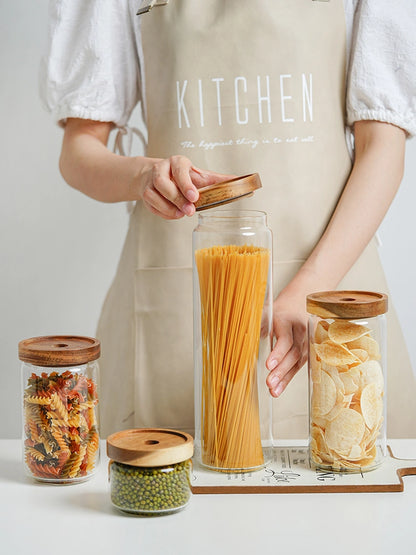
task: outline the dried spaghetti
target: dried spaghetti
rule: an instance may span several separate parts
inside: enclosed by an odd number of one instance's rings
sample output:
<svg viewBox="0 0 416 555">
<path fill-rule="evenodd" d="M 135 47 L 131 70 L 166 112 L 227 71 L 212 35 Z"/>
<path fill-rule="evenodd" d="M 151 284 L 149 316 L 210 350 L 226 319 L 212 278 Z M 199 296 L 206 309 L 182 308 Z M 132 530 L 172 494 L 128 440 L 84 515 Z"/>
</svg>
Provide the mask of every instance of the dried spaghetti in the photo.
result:
<svg viewBox="0 0 416 555">
<path fill-rule="evenodd" d="M 261 442 L 257 382 L 257 362 L 261 321 L 268 275 L 269 253 L 267 249 L 247 245 L 241 246 L 230 245 L 199 249 L 195 253 L 200 288 L 201 308 L 202 357 L 201 441 L 202 462 L 209 466 L 224 469 L 241 469 L 259 467 L 264 462 Z"/>
</svg>

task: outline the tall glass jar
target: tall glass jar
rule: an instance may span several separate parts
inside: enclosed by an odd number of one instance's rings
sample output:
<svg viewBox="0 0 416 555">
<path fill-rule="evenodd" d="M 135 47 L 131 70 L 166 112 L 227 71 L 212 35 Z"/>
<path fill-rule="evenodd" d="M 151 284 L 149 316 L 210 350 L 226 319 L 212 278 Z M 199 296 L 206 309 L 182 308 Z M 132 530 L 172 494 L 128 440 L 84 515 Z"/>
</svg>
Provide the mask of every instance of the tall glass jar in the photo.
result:
<svg viewBox="0 0 416 555">
<path fill-rule="evenodd" d="M 309 323 L 309 373 L 310 461 L 315 468 L 343 472 L 361 472 L 374 469 L 381 464 L 386 452 L 386 317 L 388 301 L 386 294 L 360 291 L 331 291 L 312 294 L 307 297 L 307 309 L 310 314 Z"/>
<path fill-rule="evenodd" d="M 195 433 L 196 457 L 203 465 L 216 470 L 239 472 L 260 468 L 270 459 L 272 446 L 271 417 L 271 398 L 266 383 L 267 372 L 265 362 L 270 353 L 272 341 L 272 235 L 266 224 L 266 213 L 244 210 L 217 210 L 199 214 L 198 224 L 193 233 L 194 267 L 194 356 L 195 382 Z"/>
<path fill-rule="evenodd" d="M 94 338 L 72 336 L 46 336 L 27 339 L 19 342 L 19 357 L 22 362 L 23 428 L 24 466 L 27 474 L 39 481 L 57 483 L 70 483 L 82 481 L 88 478 L 94 473 L 99 459 L 98 402 L 98 380 L 99 370 L 97 360 L 100 355 L 100 343 Z"/>
</svg>

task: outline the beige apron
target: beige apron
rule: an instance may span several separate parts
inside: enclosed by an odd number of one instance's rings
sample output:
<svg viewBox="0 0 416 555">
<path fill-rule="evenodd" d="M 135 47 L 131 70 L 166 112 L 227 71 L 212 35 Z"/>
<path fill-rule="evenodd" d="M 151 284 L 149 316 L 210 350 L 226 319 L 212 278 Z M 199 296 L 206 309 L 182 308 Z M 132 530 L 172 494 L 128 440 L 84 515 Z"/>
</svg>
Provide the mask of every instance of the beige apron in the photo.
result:
<svg viewBox="0 0 416 555">
<path fill-rule="evenodd" d="M 346 40 L 343 0 L 324 2 L 309 0 L 264 0 L 257 2 L 234 0 L 171 0 L 167 5 L 140 16 L 144 55 L 149 156 L 168 157 L 173 154 L 185 154 L 199 167 L 232 174 L 260 173 L 264 187 L 251 198 L 237 203 L 235 207 L 265 210 L 273 233 L 274 295 L 283 288 L 298 269 L 320 237 L 335 207 L 351 168 L 344 131 Z M 105 303 L 99 329 L 103 347 L 102 365 L 102 428 L 105 434 L 121 428 L 151 426 L 177 428 L 193 433 L 192 286 L 192 230 L 196 224 L 196 217 L 168 222 L 152 214 L 139 201 L 132 215 L 128 234 L 116 277 Z M 282 397 L 274 402 L 274 433 L 276 437 L 307 437 L 307 372 L 300 371 Z M 386 286 L 375 245 L 371 244 L 342 286 L 386 291 Z M 399 366 L 390 368 L 389 394 L 397 399 L 396 382 L 408 384 L 400 392 L 404 399 L 410 389 L 409 362 L 405 360 Z M 396 412 L 388 415 L 389 435 L 409 435 L 416 430 L 409 416 Z M 401 353 L 406 358 L 403 340 L 394 336 L 394 340 Z"/>
</svg>

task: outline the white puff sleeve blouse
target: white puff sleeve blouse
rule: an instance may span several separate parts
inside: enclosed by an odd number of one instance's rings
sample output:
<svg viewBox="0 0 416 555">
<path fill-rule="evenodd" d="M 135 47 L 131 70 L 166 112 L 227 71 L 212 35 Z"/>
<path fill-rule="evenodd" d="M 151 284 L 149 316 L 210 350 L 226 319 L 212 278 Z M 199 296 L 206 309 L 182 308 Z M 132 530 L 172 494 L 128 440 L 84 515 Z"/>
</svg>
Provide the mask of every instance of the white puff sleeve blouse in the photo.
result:
<svg viewBox="0 0 416 555">
<path fill-rule="evenodd" d="M 353 2 L 345 0 L 346 12 L 348 4 L 355 4 L 355 13 L 353 14 L 347 92 L 347 122 L 350 126 L 357 120 L 377 120 L 394 124 L 406 130 L 410 136 L 416 133 L 416 0 L 360 0 Z"/>
<path fill-rule="evenodd" d="M 143 83 L 140 29 L 136 12 L 140 3 L 136 0 L 55 0 L 50 3 L 49 35 L 47 51 L 41 63 L 40 82 L 42 100 L 57 122 L 61 122 L 70 117 L 114 122 L 119 128 L 126 125 L 135 106 L 142 97 Z M 410 135 L 416 134 L 416 0 L 344 0 L 348 52 L 346 116 L 349 127 L 357 120 L 377 120 L 394 124 L 402 128 Z"/>
<path fill-rule="evenodd" d="M 40 73 L 40 94 L 43 102 L 56 121 L 62 122 L 69 117 L 113 122 L 118 126 L 124 126 L 129 119 L 131 113 L 140 98 L 141 84 L 139 53 L 136 42 L 137 36 L 135 13 L 138 2 L 114 0 L 50 0 L 47 51 L 41 62 Z"/>
</svg>

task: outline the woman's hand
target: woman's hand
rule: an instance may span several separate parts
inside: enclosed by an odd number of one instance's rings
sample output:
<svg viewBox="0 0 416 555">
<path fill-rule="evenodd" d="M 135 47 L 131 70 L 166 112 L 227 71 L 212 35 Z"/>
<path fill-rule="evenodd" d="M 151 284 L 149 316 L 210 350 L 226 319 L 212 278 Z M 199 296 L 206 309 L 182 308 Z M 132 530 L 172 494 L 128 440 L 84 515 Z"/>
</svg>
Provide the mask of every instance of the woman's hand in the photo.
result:
<svg viewBox="0 0 416 555">
<path fill-rule="evenodd" d="M 284 291 L 275 300 L 273 306 L 273 331 L 276 342 L 266 362 L 266 367 L 270 372 L 267 378 L 266 382 L 272 396 L 277 397 L 282 393 L 290 381 L 307 360 L 307 316 L 305 308 L 305 295 L 293 296 Z"/>
<path fill-rule="evenodd" d="M 144 168 L 140 176 L 141 183 L 140 188 L 141 198 L 147 209 L 165 219 L 178 219 L 184 216 L 192 216 L 195 212 L 195 203 L 199 197 L 198 189 L 213 184 L 229 179 L 233 176 L 197 169 L 188 158 L 184 156 L 176 155 L 166 159 L 154 160 Z"/>
</svg>

